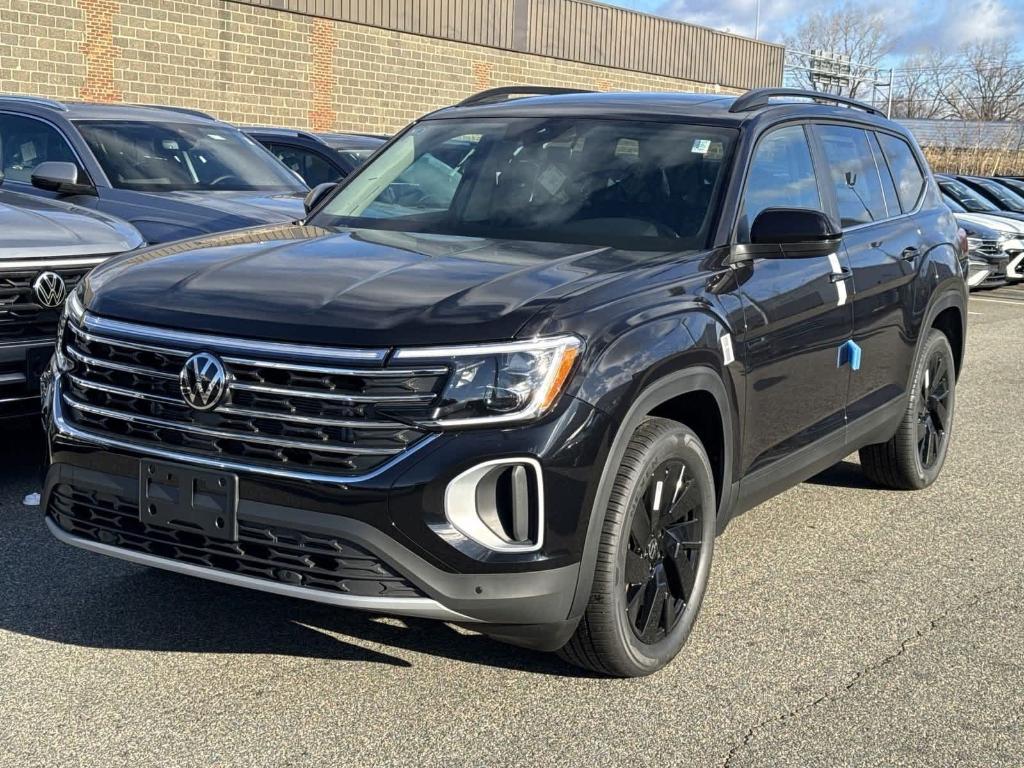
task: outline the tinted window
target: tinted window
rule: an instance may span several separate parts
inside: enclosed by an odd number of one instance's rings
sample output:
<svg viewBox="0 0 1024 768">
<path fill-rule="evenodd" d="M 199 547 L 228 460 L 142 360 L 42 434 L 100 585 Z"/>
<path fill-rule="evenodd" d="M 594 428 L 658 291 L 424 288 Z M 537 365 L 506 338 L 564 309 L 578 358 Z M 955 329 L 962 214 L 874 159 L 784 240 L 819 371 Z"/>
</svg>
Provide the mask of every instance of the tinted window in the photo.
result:
<svg viewBox="0 0 1024 768">
<path fill-rule="evenodd" d="M 236 129 L 221 124 L 189 123 L 176 124 L 135 121 L 80 121 L 76 125 L 114 187 L 140 191 L 212 190 L 230 191 L 304 192 L 306 188 L 304 184 L 271 156 L 262 146 Z"/>
<path fill-rule="evenodd" d="M 609 245 L 639 249 L 679 249 L 703 246 L 707 240 L 736 134 L 735 130 L 718 127 L 621 120 L 547 117 L 468 120 L 427 120 L 413 127 L 374 159 L 312 221 L 316 225 L 361 227 L 514 239 Z"/>
<path fill-rule="evenodd" d="M 6 179 L 14 181 L 30 182 L 33 169 L 42 162 L 53 161 L 78 163 L 69 145 L 60 132 L 48 124 L 32 118 L 8 114 L 0 114 L 0 166 Z"/>
<path fill-rule="evenodd" d="M 323 183 L 338 181 L 344 175 L 318 153 L 297 146 L 272 143 L 267 143 L 267 147 L 283 164 L 303 178 L 311 188 Z"/>
<path fill-rule="evenodd" d="M 997 182 L 987 179 L 978 179 L 974 182 L 984 190 L 988 191 L 990 198 L 994 200 L 1002 209 L 1015 212 L 1024 212 L 1024 200 L 1016 193 Z"/>
<path fill-rule="evenodd" d="M 876 135 L 868 132 L 868 143 L 872 152 L 875 165 L 878 169 L 885 205 L 889 216 L 898 215 L 902 210 L 894 178 L 883 154 Z"/>
<path fill-rule="evenodd" d="M 877 136 L 897 187 L 898 196 L 904 212 L 910 211 L 915 208 L 924 188 L 924 176 L 918 164 L 912 149 L 904 140 L 887 134 L 877 134 Z"/>
<path fill-rule="evenodd" d="M 939 181 L 940 189 L 952 198 L 966 210 L 970 212 L 998 212 L 999 210 L 996 206 L 980 194 L 963 183 L 954 179 L 944 178 Z"/>
<path fill-rule="evenodd" d="M 868 133 L 861 129 L 843 126 L 819 126 L 818 130 L 836 194 L 842 227 L 854 226 L 884 219 L 889 216 L 881 183 L 880 173 L 870 146 Z"/>
<path fill-rule="evenodd" d="M 772 132 L 763 137 L 758 144 L 751 162 L 743 206 L 743 216 L 739 224 L 738 238 L 742 243 L 748 239 L 750 226 L 761 211 L 771 207 L 803 208 L 820 210 L 822 206 L 806 135 L 803 126 L 790 126 Z"/>
</svg>

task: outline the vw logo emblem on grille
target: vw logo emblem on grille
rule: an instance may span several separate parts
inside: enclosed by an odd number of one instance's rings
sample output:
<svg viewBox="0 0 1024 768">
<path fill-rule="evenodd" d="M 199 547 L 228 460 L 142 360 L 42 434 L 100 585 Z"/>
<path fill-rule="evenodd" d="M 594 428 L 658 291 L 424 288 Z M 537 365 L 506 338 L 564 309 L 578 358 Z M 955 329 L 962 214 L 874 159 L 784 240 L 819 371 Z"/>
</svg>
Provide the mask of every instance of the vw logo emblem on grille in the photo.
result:
<svg viewBox="0 0 1024 768">
<path fill-rule="evenodd" d="M 67 294 L 66 283 L 60 275 L 50 271 L 46 271 L 39 274 L 32 283 L 32 288 L 36 298 L 43 307 L 54 308 L 62 306 Z"/>
<path fill-rule="evenodd" d="M 200 352 L 190 357 L 185 363 L 179 375 L 180 390 L 185 400 L 195 410 L 212 410 L 222 401 L 227 389 L 227 372 L 222 362 L 215 355 L 205 352 Z"/>
</svg>

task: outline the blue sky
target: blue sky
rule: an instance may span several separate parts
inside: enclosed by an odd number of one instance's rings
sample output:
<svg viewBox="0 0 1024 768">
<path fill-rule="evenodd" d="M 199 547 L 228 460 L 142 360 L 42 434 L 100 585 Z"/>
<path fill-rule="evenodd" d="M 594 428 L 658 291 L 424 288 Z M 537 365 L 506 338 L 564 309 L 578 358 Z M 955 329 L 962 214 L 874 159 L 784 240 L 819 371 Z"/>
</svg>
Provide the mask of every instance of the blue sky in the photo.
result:
<svg viewBox="0 0 1024 768">
<path fill-rule="evenodd" d="M 864 0 L 863 5 L 874 8 L 888 17 L 892 26 L 901 36 L 899 48 L 910 53 L 933 45 L 954 48 L 965 42 L 1005 37 L 1020 39 L 1024 28 L 1024 0 L 904 0 L 900 3 L 889 0 Z M 603 0 L 612 4 L 747 35 L 753 35 L 756 0 Z M 761 38 L 778 41 L 796 25 L 804 12 L 813 8 L 839 5 L 841 0 L 761 0 Z"/>
</svg>

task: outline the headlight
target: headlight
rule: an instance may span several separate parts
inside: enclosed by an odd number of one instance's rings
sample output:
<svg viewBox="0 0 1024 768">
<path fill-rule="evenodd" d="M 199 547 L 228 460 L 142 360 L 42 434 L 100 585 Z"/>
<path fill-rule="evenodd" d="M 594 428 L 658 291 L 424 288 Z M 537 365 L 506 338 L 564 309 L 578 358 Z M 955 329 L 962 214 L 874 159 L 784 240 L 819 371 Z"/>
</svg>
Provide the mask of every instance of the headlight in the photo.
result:
<svg viewBox="0 0 1024 768">
<path fill-rule="evenodd" d="M 452 427 L 519 422 L 537 418 L 551 409 L 568 380 L 576 359 L 582 348 L 582 341 L 575 336 L 563 335 L 518 342 L 430 348 L 410 348 L 398 350 L 393 358 L 398 361 L 436 361 L 449 363 L 452 371 L 439 405 L 427 423 L 432 426 Z"/>
</svg>

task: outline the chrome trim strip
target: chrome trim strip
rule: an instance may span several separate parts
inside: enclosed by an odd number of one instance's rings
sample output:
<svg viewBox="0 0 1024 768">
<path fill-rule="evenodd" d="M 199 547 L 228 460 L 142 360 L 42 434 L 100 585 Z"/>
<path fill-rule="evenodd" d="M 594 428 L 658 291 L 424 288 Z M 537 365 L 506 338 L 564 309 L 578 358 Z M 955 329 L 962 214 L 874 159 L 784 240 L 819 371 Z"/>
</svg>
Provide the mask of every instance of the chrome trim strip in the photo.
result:
<svg viewBox="0 0 1024 768">
<path fill-rule="evenodd" d="M 83 338 L 88 342 L 100 343 L 110 346 L 118 346 L 135 350 L 185 358 L 189 357 L 190 353 L 186 351 L 114 338 L 91 333 L 79 327 L 74 322 L 69 322 L 67 326 L 75 335 Z"/>
<path fill-rule="evenodd" d="M 142 375 L 170 380 L 178 380 L 179 376 L 150 368 L 131 365 L 114 361 L 102 360 L 83 353 L 71 345 L 66 345 L 67 353 L 80 362 L 96 368 L 107 368 L 137 375 Z"/>
<path fill-rule="evenodd" d="M 8 373 L 4 374 L 0 374 L 0 385 L 15 383 L 22 383 L 26 382 L 26 376 L 22 373 Z"/>
<path fill-rule="evenodd" d="M 291 388 L 234 381 L 229 381 L 230 390 L 250 391 L 294 397 L 303 397 L 315 399 L 322 399 L 353 403 L 429 403 L 435 399 L 436 395 L 432 393 L 424 395 L 344 395 L 331 392 L 319 392 L 297 388 Z"/>
<path fill-rule="evenodd" d="M 444 366 L 399 369 L 393 368 L 374 369 L 360 368 L 339 368 L 333 367 L 311 366 L 278 361 L 259 360 L 229 356 L 222 356 L 223 363 L 257 367 L 261 367 L 293 371 L 331 375 L 382 378 L 397 378 L 442 375 L 448 373 L 448 368 Z"/>
<path fill-rule="evenodd" d="M 578 346 L 582 344 L 578 337 L 570 334 L 540 337 L 520 341 L 458 345 L 442 347 L 409 347 L 397 349 L 393 359 L 439 359 L 514 353 L 520 351 L 532 351 L 552 349 L 564 346 Z"/>
<path fill-rule="evenodd" d="M 327 482 L 347 486 L 369 481 L 389 470 L 409 456 L 427 446 L 439 437 L 439 433 L 429 434 L 371 471 L 362 475 L 342 475 L 320 472 L 258 466 L 226 460 L 219 460 L 204 456 L 147 446 L 89 432 L 70 423 L 64 418 L 60 382 L 59 378 L 54 384 L 51 399 L 53 424 L 59 437 L 72 441 L 126 451 L 133 454 L 152 456 L 188 464 L 206 466 L 221 470 L 314 482 Z"/>
<path fill-rule="evenodd" d="M 72 257 L 53 259 L 42 257 L 36 260 L 3 261 L 3 271 L 28 270 L 40 270 L 79 267 L 94 267 L 119 254 L 106 254 L 80 258 Z"/>
<path fill-rule="evenodd" d="M 148 400 L 176 405 L 186 408 L 190 407 L 181 398 L 177 399 L 142 391 L 131 390 L 113 385 L 89 381 L 69 373 L 67 376 L 70 381 L 80 388 L 99 391 L 130 398 Z M 181 431 L 188 431 L 186 428 Z"/>
<path fill-rule="evenodd" d="M 238 351 L 324 360 L 346 360 L 382 363 L 388 354 L 388 349 L 369 349 L 335 348 L 256 340 L 231 338 L 194 332 L 168 330 L 100 317 L 86 311 L 84 323 L 86 328 L 148 342 L 185 344 L 191 347 L 223 351 Z"/>
<path fill-rule="evenodd" d="M 250 589 L 353 609 L 449 621 L 472 622 L 476 620 L 447 608 L 431 598 L 392 598 L 339 594 L 270 581 L 161 557 L 88 540 L 65 532 L 48 515 L 45 519 L 48 530 L 55 538 L 63 543 L 96 553 L 138 564 Z"/>
<path fill-rule="evenodd" d="M 288 413 L 278 413 L 254 409 L 240 408 L 229 406 L 217 406 L 211 413 L 219 413 L 256 418 L 274 419 L 309 424 L 358 429 L 415 429 L 411 426 L 397 421 L 384 422 L 380 421 L 371 421 L 347 420 L 305 416 Z"/>
<path fill-rule="evenodd" d="M 345 446 L 329 442 L 319 443 L 268 436 L 258 432 L 250 433 L 238 432 L 170 421 L 140 414 L 113 410 L 81 402 L 65 393 L 61 396 L 73 408 L 106 418 L 112 418 L 181 432 L 199 434 L 214 438 L 236 440 L 244 442 L 288 448 L 353 455 L 394 456 L 406 449 L 369 448 L 354 446 Z"/>
<path fill-rule="evenodd" d="M 32 339 L 15 341 L 0 342 L 0 349 L 11 347 L 20 348 L 51 346 L 55 346 L 55 340 L 51 338 L 45 338 L 37 337 Z"/>
</svg>

